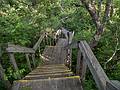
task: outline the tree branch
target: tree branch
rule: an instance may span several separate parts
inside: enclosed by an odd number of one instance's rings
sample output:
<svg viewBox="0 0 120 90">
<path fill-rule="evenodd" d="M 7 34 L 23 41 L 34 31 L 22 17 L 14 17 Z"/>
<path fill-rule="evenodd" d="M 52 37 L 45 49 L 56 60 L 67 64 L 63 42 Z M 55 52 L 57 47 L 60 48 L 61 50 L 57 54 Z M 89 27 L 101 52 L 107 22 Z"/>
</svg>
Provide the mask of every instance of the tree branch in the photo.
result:
<svg viewBox="0 0 120 90">
<path fill-rule="evenodd" d="M 107 0 L 106 2 L 106 6 L 104 15 L 103 20 L 103 22 L 105 25 L 108 20 L 109 20 L 111 8 L 112 0 Z"/>
</svg>

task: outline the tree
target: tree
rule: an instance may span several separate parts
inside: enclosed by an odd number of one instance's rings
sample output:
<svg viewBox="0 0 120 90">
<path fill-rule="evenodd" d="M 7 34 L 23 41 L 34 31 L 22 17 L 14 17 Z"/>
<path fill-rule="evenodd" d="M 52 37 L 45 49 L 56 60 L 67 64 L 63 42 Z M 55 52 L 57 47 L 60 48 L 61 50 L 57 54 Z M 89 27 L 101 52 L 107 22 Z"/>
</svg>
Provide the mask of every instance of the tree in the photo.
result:
<svg viewBox="0 0 120 90">
<path fill-rule="evenodd" d="M 100 39 L 102 34 L 103 34 L 105 27 L 106 24 L 109 19 L 111 11 L 112 11 L 112 0 L 106 0 L 105 10 L 104 11 L 104 15 L 102 15 L 101 11 L 103 0 L 98 0 L 98 4 L 97 4 L 95 0 L 89 0 L 91 1 L 87 0 L 80 0 L 87 10 L 92 18 L 93 21 L 96 27 L 96 31 L 93 37 L 93 38 L 90 43 L 90 46 L 93 47 L 97 46 L 98 43 Z M 98 6 L 97 8 L 96 5 L 98 5 Z"/>
</svg>

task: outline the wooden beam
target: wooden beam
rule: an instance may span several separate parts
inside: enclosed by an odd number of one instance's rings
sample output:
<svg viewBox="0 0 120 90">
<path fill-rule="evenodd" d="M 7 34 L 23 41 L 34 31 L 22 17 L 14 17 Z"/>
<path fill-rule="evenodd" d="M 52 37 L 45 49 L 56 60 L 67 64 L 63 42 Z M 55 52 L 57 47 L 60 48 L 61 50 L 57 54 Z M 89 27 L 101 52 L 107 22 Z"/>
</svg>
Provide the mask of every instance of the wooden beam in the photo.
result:
<svg viewBox="0 0 120 90">
<path fill-rule="evenodd" d="M 41 36 L 37 42 L 33 47 L 34 50 L 36 51 L 38 48 L 43 39 L 44 39 L 45 35 L 44 33 L 42 36 L 41 34 Z"/>
<path fill-rule="evenodd" d="M 116 80 L 112 80 L 109 82 L 107 82 L 107 85 L 106 90 L 120 90 L 120 82 Z"/>
<path fill-rule="evenodd" d="M 7 52 L 12 53 L 35 53 L 35 51 L 31 48 L 24 47 L 17 45 L 12 44 L 8 44 L 8 48 L 7 49 L 6 48 Z"/>
<path fill-rule="evenodd" d="M 78 42 L 78 41 L 73 40 L 71 43 L 64 47 L 65 48 L 78 48 L 78 44 L 77 46 Z"/>
<path fill-rule="evenodd" d="M 26 56 L 26 58 L 29 70 L 32 71 L 32 70 L 29 58 L 29 54 L 25 54 Z"/>
<path fill-rule="evenodd" d="M 79 49 L 77 59 L 76 73 L 76 74 L 80 76 L 82 78 L 80 78 L 82 82 L 85 80 L 85 76 L 87 67 L 87 65 L 83 56 L 82 55 L 81 51 Z"/>
<path fill-rule="evenodd" d="M 93 53 L 91 49 L 87 43 L 86 41 L 81 41 L 79 45 L 80 45 L 82 53 L 84 53 L 83 56 L 85 59 L 86 63 L 88 66 L 90 70 L 97 85 L 99 89 L 100 90 L 106 90 L 106 83 L 110 81 L 109 80 L 107 76 L 101 66 L 96 58 Z"/>
<path fill-rule="evenodd" d="M 18 67 L 13 53 L 9 53 L 10 59 L 11 62 L 16 72 L 18 72 L 18 78 L 20 79 L 21 78 L 20 75 Z"/>
<path fill-rule="evenodd" d="M 81 57 L 81 53 L 79 49 L 77 55 L 77 59 L 76 70 L 76 74 L 80 76 L 80 70 L 81 64 L 80 66 Z"/>
<path fill-rule="evenodd" d="M 35 54 L 32 54 L 32 58 L 34 67 L 36 67 L 35 62 Z"/>
</svg>

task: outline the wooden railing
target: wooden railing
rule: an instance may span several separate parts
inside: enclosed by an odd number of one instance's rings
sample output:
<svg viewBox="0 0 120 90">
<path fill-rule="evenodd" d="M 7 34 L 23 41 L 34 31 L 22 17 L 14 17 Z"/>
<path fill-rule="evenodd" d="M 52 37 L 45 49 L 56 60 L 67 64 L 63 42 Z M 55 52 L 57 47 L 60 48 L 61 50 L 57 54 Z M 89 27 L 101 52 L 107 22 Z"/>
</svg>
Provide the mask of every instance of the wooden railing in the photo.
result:
<svg viewBox="0 0 120 90">
<path fill-rule="evenodd" d="M 52 33 L 50 34 L 47 32 L 44 33 L 42 33 L 36 44 L 32 47 L 34 48 L 29 48 L 18 45 L 12 44 L 8 44 L 6 50 L 9 56 L 10 61 L 13 66 L 14 69 L 17 73 L 17 78 L 20 79 L 22 78 L 20 74 L 18 66 L 15 58 L 15 54 L 18 53 L 23 54 L 21 53 L 25 54 L 26 59 L 27 61 L 27 65 L 30 71 L 32 71 L 32 67 L 34 67 L 35 69 L 36 65 L 35 57 L 36 55 L 34 54 L 38 53 L 36 54 L 40 53 L 41 42 L 43 47 L 44 46 L 45 47 L 47 45 L 53 45 L 53 46 L 55 45 L 57 41 L 51 36 L 55 36 L 51 34 L 54 34 Z M 4 71 L 5 71 L 3 68 L 1 62 L 0 64 L 0 80 L 3 80 L 4 81 L 6 86 L 8 89 L 9 90 L 11 85 L 11 84 L 7 78 L 6 79 L 6 75 Z M 2 55 L 1 50 L 2 52 L 1 47 L 0 45 L 0 47 L 0 61 L 2 60 L 1 57 L 2 59 Z M 32 59 L 32 63 L 31 65 L 31 60 L 29 59 Z"/>
<path fill-rule="evenodd" d="M 80 41 L 76 42 L 76 41 L 64 47 L 67 49 L 77 48 L 78 49 L 77 58 L 76 71 L 76 75 L 79 75 L 81 77 L 81 81 L 82 83 L 85 79 L 86 72 L 87 68 L 88 67 L 92 75 L 94 80 L 95 80 L 95 84 L 96 83 L 99 90 L 120 90 L 120 82 L 119 84 L 115 84 L 112 82 L 111 84 L 111 79 L 110 81 L 103 69 L 95 56 L 92 51 L 90 47 L 86 41 Z"/>
<path fill-rule="evenodd" d="M 10 61 L 13 66 L 14 69 L 17 73 L 18 79 L 21 79 L 22 78 L 19 72 L 19 69 L 16 61 L 15 56 L 16 53 L 20 53 L 21 55 L 21 53 L 25 54 L 26 59 L 27 63 L 27 65 L 30 71 L 32 71 L 32 67 L 34 67 L 35 69 L 36 65 L 35 56 L 36 52 L 39 53 L 40 51 L 40 47 L 42 46 L 40 46 L 43 41 L 43 45 L 44 44 L 43 46 L 49 45 L 55 45 L 56 41 L 52 40 L 49 40 L 50 37 L 48 33 L 46 32 L 42 34 L 37 42 L 33 47 L 34 48 L 29 48 L 18 45 L 10 44 L 9 43 L 6 49 L 7 52 L 9 56 Z M 4 79 L 5 74 L 1 64 L 0 65 L 0 75 L 1 77 L 0 78 Z M 32 63 L 31 65 L 31 60 L 29 59 L 32 59 Z M 39 52 L 37 52 L 38 49 Z M 2 57 L 1 55 L 0 57 Z"/>
<path fill-rule="evenodd" d="M 0 64 L 0 80 L 2 80 L 6 86 L 7 89 L 10 89 L 11 88 L 11 84 L 9 80 L 8 80 L 6 76 L 5 71 L 2 66 L 1 63 L 1 61 Z M 2 54 L 1 45 L 0 48 L 0 61 L 2 60 Z"/>
</svg>

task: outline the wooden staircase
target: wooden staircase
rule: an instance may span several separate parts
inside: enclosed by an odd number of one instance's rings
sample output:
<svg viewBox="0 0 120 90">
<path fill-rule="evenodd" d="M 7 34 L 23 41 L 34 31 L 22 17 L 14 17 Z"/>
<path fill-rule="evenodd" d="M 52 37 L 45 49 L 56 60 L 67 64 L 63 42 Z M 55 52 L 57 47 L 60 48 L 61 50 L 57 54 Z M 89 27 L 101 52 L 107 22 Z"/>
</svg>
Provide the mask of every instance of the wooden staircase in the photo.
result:
<svg viewBox="0 0 120 90">
<path fill-rule="evenodd" d="M 14 70 L 19 73 L 17 73 L 17 77 L 19 80 L 14 81 L 12 86 L 12 90 L 83 90 L 83 88 L 81 82 L 84 82 L 87 69 L 87 67 L 90 71 L 96 84 L 98 89 L 101 90 L 120 90 L 120 82 L 116 80 L 110 80 L 107 76 L 97 59 L 91 49 L 89 45 L 86 41 L 75 41 L 71 43 L 71 32 L 67 31 L 68 32 L 66 36 L 66 38 L 59 38 L 58 40 L 54 39 L 49 41 L 49 39 L 47 39 L 47 37 L 52 36 L 46 33 L 43 33 L 40 37 L 36 44 L 31 48 L 21 46 L 12 44 L 8 44 L 8 46 L 6 49 L 9 55 L 10 61 L 13 66 Z M 20 53 L 25 54 L 28 68 L 31 72 L 23 78 L 21 76 L 19 72 L 19 68 L 15 59 L 15 55 L 16 53 Z M 72 48 L 76 48 L 78 50 L 76 54 L 77 54 L 77 58 L 75 68 L 76 71 L 75 74 L 71 71 L 72 62 L 71 58 L 72 54 Z M 4 78 L 5 76 L 6 75 L 2 66 L 0 62 L 0 77 L 2 77 L 2 80 L 7 81 L 6 86 L 9 89 L 7 90 L 11 90 L 11 85 L 9 81 Z M 36 67 L 36 62 L 35 64 L 36 58 L 35 60 L 35 55 L 38 56 L 39 54 L 44 63 L 43 64 Z M 40 47 L 44 45 L 45 45 L 45 48 L 41 56 Z M 33 70 L 32 67 L 37 68 Z M 53 37 L 54 35 L 54 34 L 52 35 Z"/>
<path fill-rule="evenodd" d="M 70 71 L 66 66 L 62 64 L 57 64 L 59 65 L 56 64 L 52 64 L 54 65 L 47 65 L 39 66 L 34 70 L 27 75 L 24 79 L 25 80 L 29 80 L 44 79 L 57 78 L 62 77 L 66 77 L 73 76 L 73 72 Z"/>
<path fill-rule="evenodd" d="M 63 48 L 63 47 L 57 46 L 60 45 L 60 43 L 55 46 L 50 46 L 46 47 L 46 49 L 44 51 L 42 56 L 45 58 L 43 58 L 44 64 L 39 66 L 34 70 L 31 72 L 21 80 L 16 81 L 14 82 L 12 90 L 82 90 L 81 82 L 80 81 L 80 77 L 78 76 L 74 76 L 73 72 L 66 66 L 64 64 L 65 61 L 64 61 L 66 57 L 66 52 Z"/>
<path fill-rule="evenodd" d="M 72 70 L 70 70 L 63 64 L 54 64 L 52 65 L 47 65 L 39 66 L 34 70 L 31 72 L 25 77 L 21 80 L 15 81 L 13 85 L 12 90 L 82 90 L 81 82 L 80 81 L 80 77 L 78 76 L 74 76 L 73 72 L 70 71 Z"/>
<path fill-rule="evenodd" d="M 82 90 L 81 84 L 80 81 L 79 76 L 73 76 L 69 77 L 65 77 L 61 78 L 63 77 L 58 78 L 44 79 L 29 80 L 21 80 L 14 82 L 14 86 L 13 86 L 12 90 Z"/>
</svg>

